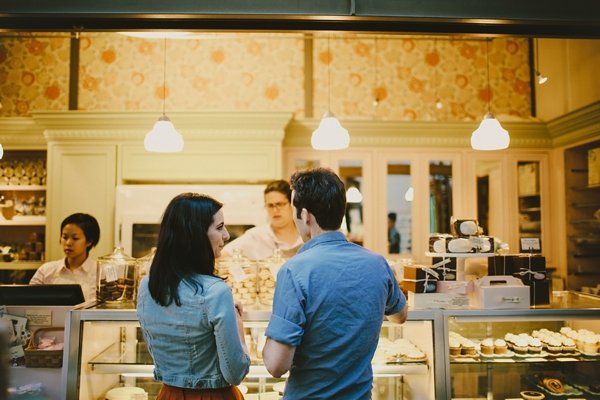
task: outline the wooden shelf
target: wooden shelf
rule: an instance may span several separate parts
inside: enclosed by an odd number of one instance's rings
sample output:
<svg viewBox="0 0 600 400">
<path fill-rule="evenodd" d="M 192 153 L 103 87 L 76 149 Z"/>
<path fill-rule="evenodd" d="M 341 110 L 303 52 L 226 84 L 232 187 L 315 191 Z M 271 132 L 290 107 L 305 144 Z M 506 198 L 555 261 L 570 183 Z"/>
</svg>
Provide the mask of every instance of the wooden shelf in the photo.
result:
<svg viewBox="0 0 600 400">
<path fill-rule="evenodd" d="M 46 186 L 42 185 L 0 185 L 0 192 L 13 191 L 44 191 L 46 190 Z"/>
<path fill-rule="evenodd" d="M 0 226 L 41 226 L 46 224 L 46 216 L 23 216 L 15 215 L 11 220 L 7 220 L 3 218 L 0 213 Z"/>
<path fill-rule="evenodd" d="M 35 270 L 45 262 L 43 261 L 14 261 L 10 262 L 0 262 L 0 270 Z"/>
</svg>

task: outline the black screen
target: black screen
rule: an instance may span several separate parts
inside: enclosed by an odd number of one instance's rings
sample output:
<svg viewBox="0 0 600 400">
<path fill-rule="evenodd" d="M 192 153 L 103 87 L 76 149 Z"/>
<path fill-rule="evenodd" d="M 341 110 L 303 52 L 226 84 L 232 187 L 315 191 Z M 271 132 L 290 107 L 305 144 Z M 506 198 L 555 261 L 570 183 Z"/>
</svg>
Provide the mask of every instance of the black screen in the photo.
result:
<svg viewBox="0 0 600 400">
<path fill-rule="evenodd" d="M 48 285 L 0 285 L 0 305 L 46 305 L 50 306 L 57 305 L 76 305 L 85 301 L 81 286 L 77 284 L 52 284 Z"/>
</svg>

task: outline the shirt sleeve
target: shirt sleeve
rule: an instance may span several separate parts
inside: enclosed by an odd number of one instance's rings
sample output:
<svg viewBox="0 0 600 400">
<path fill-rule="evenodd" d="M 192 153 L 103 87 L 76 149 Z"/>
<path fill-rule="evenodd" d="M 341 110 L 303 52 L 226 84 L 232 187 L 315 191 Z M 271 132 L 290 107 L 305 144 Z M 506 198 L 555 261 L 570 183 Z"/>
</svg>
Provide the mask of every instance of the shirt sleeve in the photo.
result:
<svg viewBox="0 0 600 400">
<path fill-rule="evenodd" d="M 47 283 L 46 281 L 47 277 L 46 271 L 48 267 L 46 263 L 38 268 L 33 276 L 30 280 L 29 284 L 34 285 L 39 285 Z"/>
<path fill-rule="evenodd" d="M 214 333 L 221 372 L 227 382 L 233 385 L 238 385 L 249 372 L 250 358 L 245 352 L 239 337 L 236 317 L 232 294 L 229 288 L 224 284 L 215 284 L 211 290 L 215 290 L 214 303 L 209 306 L 209 319 L 214 328 Z"/>
<path fill-rule="evenodd" d="M 403 309 L 406 304 L 406 299 L 403 292 L 400 289 L 397 281 L 392 271 L 386 261 L 386 268 L 389 279 L 388 280 L 388 295 L 384 315 L 391 315 L 399 312 Z"/>
<path fill-rule="evenodd" d="M 278 273 L 277 280 L 273 302 L 273 308 L 271 317 L 265 333 L 266 336 L 276 341 L 290 346 L 297 347 L 300 345 L 304 331 L 306 320 L 304 309 L 305 303 L 305 297 L 300 287 L 293 278 L 293 274 L 285 264 Z"/>
</svg>

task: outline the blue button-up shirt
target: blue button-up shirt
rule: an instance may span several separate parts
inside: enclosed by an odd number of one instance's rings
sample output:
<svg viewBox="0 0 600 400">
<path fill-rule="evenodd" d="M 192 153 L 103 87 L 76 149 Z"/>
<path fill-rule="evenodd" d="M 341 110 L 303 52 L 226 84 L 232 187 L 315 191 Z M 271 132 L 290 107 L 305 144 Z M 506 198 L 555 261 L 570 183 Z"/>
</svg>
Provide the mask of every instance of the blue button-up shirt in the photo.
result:
<svg viewBox="0 0 600 400">
<path fill-rule="evenodd" d="M 303 245 L 297 254 L 285 263 L 278 273 L 272 315 L 266 333 L 269 338 L 296 348 L 293 363 L 283 399 L 346 399 L 351 400 L 370 399 L 373 380 L 371 362 L 378 343 L 383 316 L 400 312 L 406 301 L 388 264 L 382 256 L 347 241 L 341 232 L 328 232 L 315 237 Z"/>
<path fill-rule="evenodd" d="M 148 276 L 143 279 L 139 288 L 137 304 L 137 312 L 144 337 L 155 364 L 154 375 L 157 380 L 173 386 L 187 388 L 220 388 L 239 384 L 249 371 L 250 358 L 243 350 L 238 331 L 232 294 L 230 289 L 223 280 L 212 276 L 198 275 L 194 279 L 198 286 L 197 292 L 193 286 L 182 281 L 179 285 L 180 307 L 173 303 L 166 307 L 159 306 L 151 296 L 148 289 Z"/>
</svg>

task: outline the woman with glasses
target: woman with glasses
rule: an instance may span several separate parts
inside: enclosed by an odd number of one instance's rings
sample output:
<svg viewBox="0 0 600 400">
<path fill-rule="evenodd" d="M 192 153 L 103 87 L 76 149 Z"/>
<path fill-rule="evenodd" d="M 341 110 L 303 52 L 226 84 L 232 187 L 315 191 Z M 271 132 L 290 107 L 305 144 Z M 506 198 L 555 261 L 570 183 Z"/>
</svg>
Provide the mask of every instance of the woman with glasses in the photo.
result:
<svg viewBox="0 0 600 400">
<path fill-rule="evenodd" d="M 294 255 L 303 242 L 297 230 L 292 216 L 291 199 L 291 189 L 289 183 L 284 180 L 277 180 L 268 183 L 264 191 L 264 200 L 269 220 L 268 224 L 251 228 L 242 235 L 226 245 L 223 250 L 223 255 L 232 255 L 235 249 L 240 249 L 245 257 L 255 260 L 259 260 L 271 257 L 276 249 L 281 250 L 283 257 L 287 258 Z"/>
</svg>

